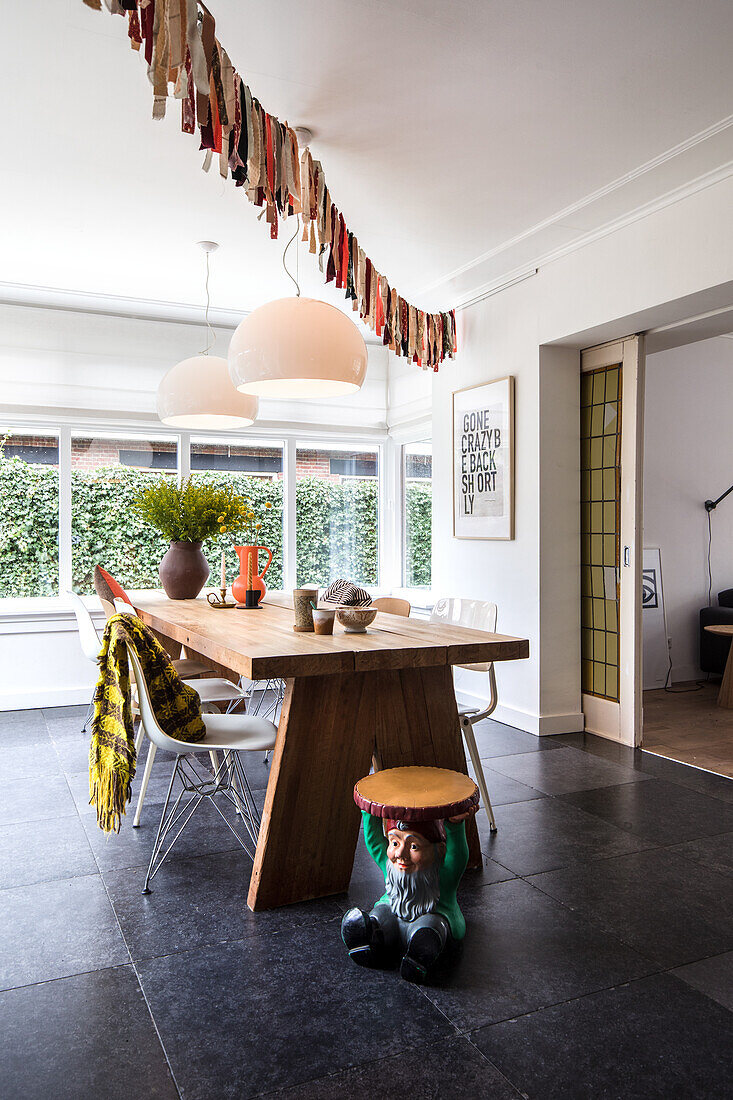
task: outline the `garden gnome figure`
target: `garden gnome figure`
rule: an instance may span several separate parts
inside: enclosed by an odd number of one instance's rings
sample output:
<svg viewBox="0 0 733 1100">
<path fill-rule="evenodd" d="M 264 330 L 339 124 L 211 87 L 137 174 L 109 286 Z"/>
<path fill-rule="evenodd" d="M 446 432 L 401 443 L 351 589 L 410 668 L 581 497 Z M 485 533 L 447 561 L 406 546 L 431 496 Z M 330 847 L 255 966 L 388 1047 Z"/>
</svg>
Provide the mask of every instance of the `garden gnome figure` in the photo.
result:
<svg viewBox="0 0 733 1100">
<path fill-rule="evenodd" d="M 342 938 L 353 960 L 361 966 L 378 966 L 397 951 L 402 955 L 400 974 L 407 981 L 421 983 L 442 953 L 449 939 L 460 940 L 465 936 L 465 921 L 457 903 L 456 890 L 467 865 L 469 852 L 464 821 L 476 811 L 477 795 L 474 804 L 445 820 L 429 819 L 406 821 L 381 817 L 362 808 L 366 848 L 385 877 L 385 892 L 369 912 L 354 908 L 345 913 L 341 927 Z M 395 775 L 399 772 L 439 772 L 443 769 L 391 769 Z M 357 796 L 365 781 L 361 780 L 355 790 L 355 799 L 363 808 L 365 801 Z M 390 773 L 381 772 L 367 778 L 373 780 Z M 471 784 L 467 777 L 445 772 Z"/>
</svg>

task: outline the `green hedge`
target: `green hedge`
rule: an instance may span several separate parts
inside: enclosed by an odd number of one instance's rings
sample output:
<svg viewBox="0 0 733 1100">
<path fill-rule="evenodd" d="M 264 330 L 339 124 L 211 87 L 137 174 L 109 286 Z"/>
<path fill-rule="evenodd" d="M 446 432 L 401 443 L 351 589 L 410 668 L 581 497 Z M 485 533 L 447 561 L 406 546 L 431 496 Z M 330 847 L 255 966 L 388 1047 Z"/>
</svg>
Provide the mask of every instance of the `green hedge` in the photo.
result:
<svg viewBox="0 0 733 1100">
<path fill-rule="evenodd" d="M 159 587 L 158 565 L 167 547 L 166 540 L 136 516 L 130 505 L 135 491 L 157 473 L 116 465 L 72 472 L 72 555 L 74 589 L 85 594 L 93 592 L 93 566 L 100 562 L 128 588 Z M 378 536 L 377 514 L 378 490 L 376 479 L 335 482 L 308 476 L 296 482 L 298 554 L 298 584 L 312 582 L 323 586 L 339 575 L 370 587 L 377 584 Z M 3 456 L 0 450 L 0 596 L 48 596 L 58 594 L 58 469 Z M 260 543 L 273 549 L 273 561 L 265 579 L 271 589 L 283 587 L 282 534 L 282 482 L 247 475 L 196 472 L 195 479 L 234 486 L 241 495 L 251 498 L 256 512 L 263 518 Z M 415 585 L 430 584 L 431 486 L 412 484 L 407 488 L 408 567 Z M 226 535 L 203 546 L 212 569 L 211 582 L 218 584 L 221 548 L 227 546 L 227 574 L 230 583 L 239 570 L 233 548 L 238 539 Z M 265 500 L 273 504 L 271 511 L 264 508 Z"/>
<path fill-rule="evenodd" d="M 432 516 L 432 484 L 414 483 L 407 483 L 405 504 L 406 508 L 405 527 L 406 542 L 405 565 L 405 585 L 409 587 L 429 587 L 431 583 L 431 538 Z"/>
<path fill-rule="evenodd" d="M 5 456 L 0 447 L 0 597 L 19 597 L 52 596 L 58 594 L 58 472 L 56 468 L 38 464 L 28 464 L 19 458 Z"/>
</svg>

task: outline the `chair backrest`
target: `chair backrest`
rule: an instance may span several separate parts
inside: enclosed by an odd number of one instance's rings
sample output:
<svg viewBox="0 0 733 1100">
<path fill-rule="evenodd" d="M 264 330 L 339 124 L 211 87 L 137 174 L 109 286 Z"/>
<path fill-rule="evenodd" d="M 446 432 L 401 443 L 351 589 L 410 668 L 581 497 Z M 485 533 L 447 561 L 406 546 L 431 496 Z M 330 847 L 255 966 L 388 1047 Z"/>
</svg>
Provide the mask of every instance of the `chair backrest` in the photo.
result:
<svg viewBox="0 0 733 1100">
<path fill-rule="evenodd" d="M 108 619 L 117 613 L 114 604 L 106 599 L 101 597 L 98 597 L 106 618 Z"/>
<path fill-rule="evenodd" d="M 395 597 L 380 597 L 372 601 L 371 606 L 382 612 L 405 617 L 409 617 L 411 610 L 411 606 L 408 600 Z"/>
<path fill-rule="evenodd" d="M 129 615 L 137 617 L 137 613 L 132 605 L 124 599 L 115 597 L 114 602 L 114 609 L 115 613 Z"/>
<path fill-rule="evenodd" d="M 71 600 L 78 627 L 81 647 L 86 657 L 96 665 L 102 643 L 89 611 L 80 596 L 76 593 L 69 590 L 66 594 Z"/>
<path fill-rule="evenodd" d="M 431 622 L 462 626 L 492 633 L 496 631 L 497 613 L 497 605 L 490 602 L 457 598 L 442 598 L 437 601 L 433 608 L 430 618 Z M 492 669 L 493 662 L 472 663 L 458 666 L 472 671 L 487 672 Z"/>
<path fill-rule="evenodd" d="M 127 648 L 131 669 L 137 689 L 137 703 L 143 728 L 149 739 L 154 742 L 157 747 L 170 752 L 180 753 L 184 744 L 186 753 L 192 751 L 191 745 L 170 738 L 162 729 L 156 719 L 142 668 L 137 654 L 132 646 L 128 644 Z"/>
</svg>

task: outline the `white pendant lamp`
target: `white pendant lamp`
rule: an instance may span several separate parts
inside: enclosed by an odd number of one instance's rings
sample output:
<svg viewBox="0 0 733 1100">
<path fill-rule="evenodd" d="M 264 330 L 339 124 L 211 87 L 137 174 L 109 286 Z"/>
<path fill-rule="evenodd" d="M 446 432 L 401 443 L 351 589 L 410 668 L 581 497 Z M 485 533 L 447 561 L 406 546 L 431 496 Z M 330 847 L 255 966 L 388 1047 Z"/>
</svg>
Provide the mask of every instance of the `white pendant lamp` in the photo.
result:
<svg viewBox="0 0 733 1100">
<path fill-rule="evenodd" d="M 229 347 L 229 366 L 232 381 L 240 393 L 278 399 L 328 398 L 356 392 L 364 382 L 367 366 L 367 352 L 364 340 L 356 325 L 342 311 L 322 301 L 301 297 L 298 283 L 288 270 L 284 260 L 288 249 L 298 235 L 298 227 L 283 254 L 283 266 L 296 287 L 297 296 L 279 299 L 260 307 L 244 318 L 235 331 Z"/>
<path fill-rule="evenodd" d="M 367 352 L 364 340 L 354 323 L 338 309 L 324 302 L 308 298 L 293 297 L 272 301 L 249 314 L 236 329 L 229 347 L 229 364 L 232 381 L 240 392 L 270 398 L 328 398 L 355 392 L 363 385 L 367 366 Z"/>
<path fill-rule="evenodd" d="M 216 337 L 208 321 L 209 301 L 209 254 L 219 248 L 215 242 L 201 241 L 200 245 L 206 254 L 206 323 L 213 338 L 206 351 L 178 363 L 166 373 L 159 386 L 157 396 L 157 410 L 159 418 L 165 424 L 179 428 L 199 430 L 234 430 L 251 426 L 257 417 L 258 401 L 256 397 L 238 392 L 232 383 L 226 358 L 207 354 Z"/>
</svg>

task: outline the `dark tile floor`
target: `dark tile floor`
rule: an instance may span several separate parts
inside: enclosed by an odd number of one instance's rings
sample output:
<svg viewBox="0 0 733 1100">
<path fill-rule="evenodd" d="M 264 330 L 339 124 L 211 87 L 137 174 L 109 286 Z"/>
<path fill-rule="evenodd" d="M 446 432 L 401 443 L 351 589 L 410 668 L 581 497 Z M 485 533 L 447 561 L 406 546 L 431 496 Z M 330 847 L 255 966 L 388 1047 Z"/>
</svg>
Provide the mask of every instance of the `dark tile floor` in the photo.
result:
<svg viewBox="0 0 733 1100">
<path fill-rule="evenodd" d="M 273 1097 L 485 1098 L 730 1098 L 733 1074 L 733 782 L 581 734 L 542 739 L 487 721 L 476 732 L 500 830 L 491 838 L 484 814 L 478 818 L 485 867 L 465 877 L 460 896 L 469 931 L 424 988 L 404 984 L 395 971 L 364 971 L 351 964 L 339 939 L 339 918 L 350 905 L 369 906 L 382 891 L 380 875 L 360 845 L 348 894 L 255 916 L 245 905 L 250 864 L 219 815 L 202 811 L 145 898 L 140 891 L 171 763 L 159 753 L 140 830 L 126 820 L 119 835 L 106 839 L 98 831 L 86 799 L 86 740 L 79 732 L 84 708 L 0 714 L 0 1095 L 9 1100 L 76 1100 L 80 1096 L 203 1099 Z M 253 787 L 261 801 L 268 774 L 259 755 L 250 768 Z"/>
</svg>

